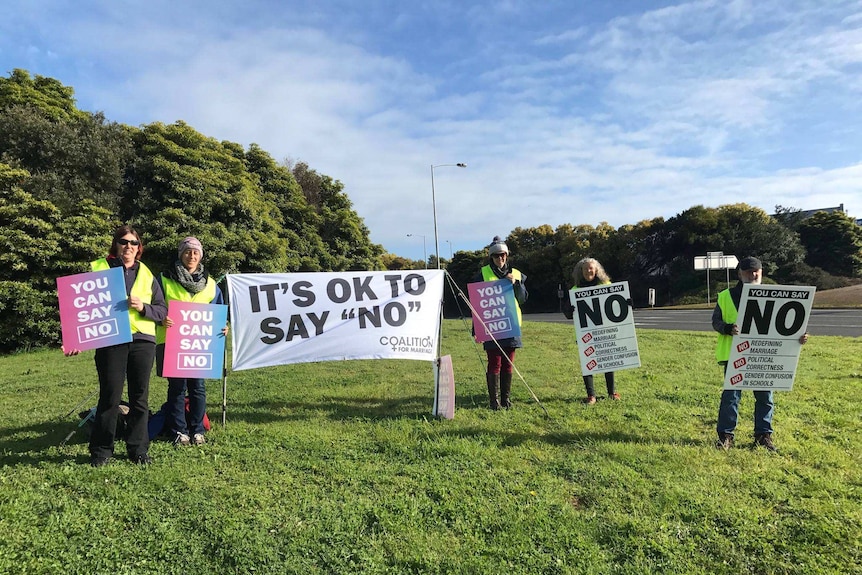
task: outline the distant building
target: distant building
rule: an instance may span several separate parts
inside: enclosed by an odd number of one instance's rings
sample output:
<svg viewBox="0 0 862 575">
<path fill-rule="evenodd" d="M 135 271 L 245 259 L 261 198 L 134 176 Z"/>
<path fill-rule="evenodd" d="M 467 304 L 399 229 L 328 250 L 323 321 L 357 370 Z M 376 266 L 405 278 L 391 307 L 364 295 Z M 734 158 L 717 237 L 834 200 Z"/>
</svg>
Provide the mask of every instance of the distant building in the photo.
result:
<svg viewBox="0 0 862 575">
<path fill-rule="evenodd" d="M 843 203 L 836 207 L 831 207 L 821 208 L 809 210 L 800 210 L 798 213 L 801 219 L 806 219 L 812 216 L 818 212 L 824 212 L 828 213 L 837 212 L 847 215 L 845 208 Z M 854 219 L 856 224 L 862 226 L 862 218 L 858 219 Z M 774 214 L 772 216 L 774 217 L 778 214 Z"/>
</svg>

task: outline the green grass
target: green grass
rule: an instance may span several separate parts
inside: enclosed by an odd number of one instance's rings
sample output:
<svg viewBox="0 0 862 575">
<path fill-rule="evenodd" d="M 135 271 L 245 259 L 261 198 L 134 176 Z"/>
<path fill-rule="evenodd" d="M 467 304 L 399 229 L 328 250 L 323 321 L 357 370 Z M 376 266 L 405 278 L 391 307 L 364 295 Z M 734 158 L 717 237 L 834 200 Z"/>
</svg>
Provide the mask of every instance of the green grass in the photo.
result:
<svg viewBox="0 0 862 575">
<path fill-rule="evenodd" d="M 215 425 L 205 446 L 177 449 L 162 441 L 150 447 L 156 463 L 142 470 L 120 456 L 107 467 L 91 469 L 82 432 L 63 448 L 58 444 L 77 423 L 76 415 L 62 417 L 96 388 L 92 352 L 65 359 L 58 350 L 0 357 L 0 532 L 0 573 L 161 573 L 677 573 L 681 574 L 862 573 L 862 338 L 814 337 L 803 349 L 794 391 L 778 394 L 775 424 L 779 456 L 751 448 L 752 394 L 744 394 L 735 449 L 724 453 L 713 448 L 722 370 L 713 361 L 713 334 L 638 330 L 643 367 L 616 374 L 623 401 L 584 406 L 571 325 L 527 323 L 515 363 L 548 412 L 548 418 L 517 379 L 514 384 L 515 410 L 493 413 L 486 408 L 483 358 L 460 320 L 445 321 L 442 351 L 453 356 L 458 401 L 454 421 L 432 419 L 432 371 L 429 362 L 363 361 L 298 365 L 230 373 L 226 427 L 221 427 L 221 382 L 209 382 L 209 413 Z M 156 409 L 165 398 L 165 380 L 152 377 L 151 404 Z"/>
</svg>

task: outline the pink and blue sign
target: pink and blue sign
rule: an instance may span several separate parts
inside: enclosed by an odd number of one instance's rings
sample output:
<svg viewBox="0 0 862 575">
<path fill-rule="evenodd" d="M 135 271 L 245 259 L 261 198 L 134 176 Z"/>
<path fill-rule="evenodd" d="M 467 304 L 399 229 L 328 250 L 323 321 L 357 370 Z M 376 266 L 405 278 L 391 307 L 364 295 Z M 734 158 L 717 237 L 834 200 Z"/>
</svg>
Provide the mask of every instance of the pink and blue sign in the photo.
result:
<svg viewBox="0 0 862 575">
<path fill-rule="evenodd" d="M 473 316 L 473 323 L 475 338 L 477 342 L 503 339 L 521 336 L 520 326 L 517 317 L 517 306 L 512 282 L 506 279 L 496 281 L 471 283 L 467 285 L 469 299 L 471 304 L 478 314 Z"/>
<path fill-rule="evenodd" d="M 77 350 L 82 351 L 131 342 L 132 336 L 130 324 L 128 300 L 126 294 L 122 266 L 111 269 L 60 277 L 56 279 L 57 284 L 63 346 L 65 350 Z"/>
<path fill-rule="evenodd" d="M 203 304 L 173 300 L 169 302 L 168 315 L 174 323 L 166 331 L 164 365 L 162 373 L 163 377 L 203 379 L 221 379 L 224 363 L 225 337 L 222 332 L 227 323 L 227 305 Z"/>
</svg>

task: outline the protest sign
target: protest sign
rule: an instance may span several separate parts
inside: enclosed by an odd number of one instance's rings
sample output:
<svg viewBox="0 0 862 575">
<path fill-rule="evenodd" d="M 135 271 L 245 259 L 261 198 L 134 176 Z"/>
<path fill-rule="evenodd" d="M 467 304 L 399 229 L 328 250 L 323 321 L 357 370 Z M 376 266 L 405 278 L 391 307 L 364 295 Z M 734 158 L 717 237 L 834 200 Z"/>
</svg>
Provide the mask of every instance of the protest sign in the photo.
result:
<svg viewBox="0 0 862 575">
<path fill-rule="evenodd" d="M 62 336 L 62 344 L 65 350 L 77 350 L 82 351 L 115 345 L 132 341 L 128 304 L 122 266 L 110 269 L 67 276 L 57 277 L 57 284 Z"/>
<path fill-rule="evenodd" d="M 174 324 L 166 330 L 164 363 L 161 374 L 166 377 L 201 379 L 219 379 L 223 374 L 225 337 L 221 332 L 227 322 L 227 305 L 205 304 L 173 300 L 169 302 L 168 315 Z"/>
<path fill-rule="evenodd" d="M 750 389 L 755 390 L 791 391 L 801 349 L 800 336 L 805 335 L 816 288 L 807 286 L 761 285 L 744 284 L 740 301 L 740 307 L 736 323 L 740 334 L 733 336 L 723 389 L 728 390 Z"/>
<path fill-rule="evenodd" d="M 436 383 L 434 403 L 434 407 L 432 411 L 432 415 L 449 419 L 454 419 L 455 395 L 455 387 L 454 374 L 451 355 L 447 355 L 440 358 L 439 361 L 434 363 L 435 379 Z"/>
<path fill-rule="evenodd" d="M 580 288 L 572 288 L 569 293 L 571 303 L 574 307 L 573 318 L 577 341 L 582 374 L 586 375 L 641 367 L 633 314 L 630 305 L 629 287 L 627 282 L 617 282 L 611 284 Z"/>
<path fill-rule="evenodd" d="M 518 309 L 512 282 L 506 279 L 492 281 L 471 283 L 467 285 L 468 295 L 471 305 L 478 315 L 473 314 L 473 328 L 476 342 L 482 342 L 517 337 L 521 335 L 520 325 L 518 321 Z"/>
<path fill-rule="evenodd" d="M 438 332 L 441 316 L 444 270 L 410 270 L 375 272 L 368 271 L 271 274 L 231 274 L 227 276 L 232 324 L 232 370 L 306 362 L 358 359 L 409 359 L 431 361 L 437 359 Z"/>
</svg>

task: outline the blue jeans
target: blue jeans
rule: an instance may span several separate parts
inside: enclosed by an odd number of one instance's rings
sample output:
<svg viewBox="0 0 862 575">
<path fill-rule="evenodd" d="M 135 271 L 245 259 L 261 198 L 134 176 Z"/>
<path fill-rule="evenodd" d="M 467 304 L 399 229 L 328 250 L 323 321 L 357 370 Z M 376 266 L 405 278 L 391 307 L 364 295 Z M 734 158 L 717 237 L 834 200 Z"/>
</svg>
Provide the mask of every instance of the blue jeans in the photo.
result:
<svg viewBox="0 0 862 575">
<path fill-rule="evenodd" d="M 739 402 L 742 394 L 742 390 L 724 390 L 722 393 L 717 425 L 717 433 L 733 434 L 737 424 Z M 771 424 L 774 411 L 773 391 L 754 391 L 755 402 L 754 417 L 754 435 L 771 434 L 773 430 Z"/>
<path fill-rule="evenodd" d="M 167 423 L 172 434 L 181 433 L 188 435 L 203 434 L 204 430 L 203 419 L 206 408 L 206 394 L 205 383 L 204 379 L 179 378 L 168 378 L 168 395 L 167 402 L 169 411 L 167 419 Z M 185 407 L 185 400 L 186 390 L 188 390 L 189 400 L 189 412 L 187 421 Z"/>
</svg>

